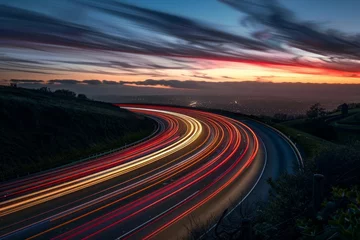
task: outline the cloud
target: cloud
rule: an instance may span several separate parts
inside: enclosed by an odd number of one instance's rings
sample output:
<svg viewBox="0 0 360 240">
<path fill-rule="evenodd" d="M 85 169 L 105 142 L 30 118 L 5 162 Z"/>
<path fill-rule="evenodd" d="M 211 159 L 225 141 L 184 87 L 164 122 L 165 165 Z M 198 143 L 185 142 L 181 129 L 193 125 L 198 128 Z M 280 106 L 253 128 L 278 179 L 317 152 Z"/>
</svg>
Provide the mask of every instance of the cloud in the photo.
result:
<svg viewBox="0 0 360 240">
<path fill-rule="evenodd" d="M 54 73 L 42 71 L 36 71 L 24 69 L 18 68 L 6 68 L 0 67 L 0 71 L 7 72 L 11 71 L 20 72 L 31 73 L 42 74 L 47 75 L 54 74 Z"/>
<path fill-rule="evenodd" d="M 235 78 L 227 76 L 222 76 L 222 78 L 227 79 L 235 79 Z"/>
<path fill-rule="evenodd" d="M 20 4 L 0 5 L 0 14 L 2 18 L 0 41 L 2 47 L 10 49 L 29 49 L 54 53 L 60 51 L 74 59 L 58 60 L 45 59 L 37 60 L 0 56 L 0 71 L 17 71 L 46 74 L 65 74 L 69 72 L 88 73 L 108 75 L 119 75 L 119 69 L 126 75 L 146 75 L 156 77 L 167 77 L 164 73 L 148 73 L 154 70 L 167 70 L 171 69 L 200 70 L 194 66 L 193 61 L 199 59 L 236 62 L 280 69 L 293 72 L 307 72 L 313 74 L 324 74 L 344 76 L 344 72 L 358 74 L 360 67 L 360 35 L 349 35 L 333 30 L 323 29 L 317 25 L 299 21 L 294 13 L 282 6 L 276 0 L 259 0 L 255 1 L 235 0 L 221 0 L 225 3 L 247 15 L 244 24 L 254 23 L 264 27 L 254 30 L 252 36 L 247 37 L 224 31 L 204 22 L 172 14 L 109 0 L 98 1 L 92 0 L 78 0 L 64 3 L 67 14 L 63 15 L 53 10 L 45 13 L 23 9 Z M 141 59 L 124 58 L 116 61 L 116 54 L 136 55 L 171 59 L 172 64 L 161 64 Z M 318 54 L 323 57 L 315 58 L 299 57 L 289 49 L 292 48 Z M 106 18 L 114 20 L 105 24 L 90 17 L 100 14 Z M 37 0 L 35 5 L 47 2 L 58 4 L 56 0 Z M 211 76 L 194 74 L 195 78 L 211 79 Z M 81 15 L 73 12 L 79 8 L 88 13 Z M 131 29 L 124 22 L 130 22 L 139 27 Z M 107 59 L 92 60 L 101 55 Z M 64 15 L 77 15 L 76 20 Z M 74 60 L 79 55 L 85 60 Z M 82 65 L 96 68 L 80 67 Z M 151 33 L 151 37 L 143 32 Z"/>
<path fill-rule="evenodd" d="M 68 84 L 72 85 L 81 83 L 81 81 L 69 79 L 56 79 L 54 80 L 48 80 L 47 83 L 50 84 Z"/>
<path fill-rule="evenodd" d="M 202 46 L 213 43 L 219 44 L 220 43 L 232 43 L 242 48 L 257 50 L 266 50 L 269 48 L 263 45 L 262 43 L 252 39 L 229 33 L 213 28 L 206 24 L 183 17 L 154 10 L 152 10 L 136 6 L 122 3 L 115 1 L 83 1 L 83 3 L 96 9 L 103 11 L 116 17 L 124 18 L 142 25 L 155 32 L 167 33 L 165 35 L 176 37 L 187 42 L 196 43 Z"/>
<path fill-rule="evenodd" d="M 63 84 L 74 85 L 79 84 L 94 85 L 94 86 L 103 84 L 106 85 L 114 85 L 123 84 L 124 82 L 111 81 L 105 80 L 85 80 L 79 81 L 81 80 L 67 79 L 54 79 L 45 81 L 43 80 L 36 80 L 16 79 L 11 79 L 10 82 L 19 83 L 34 83 L 53 84 Z M 7 81 L 9 80 L 5 80 L 3 81 Z"/>
<path fill-rule="evenodd" d="M 155 88 L 162 89 L 172 89 L 172 87 L 163 85 L 146 85 L 134 83 L 125 83 L 124 86 L 137 87 Z"/>
<path fill-rule="evenodd" d="M 129 61 L 133 61 L 133 63 L 126 62 L 117 60 L 111 60 L 89 61 L 73 61 L 69 60 L 65 61 L 61 60 L 55 61 L 51 61 L 57 63 L 62 63 L 74 65 L 78 65 L 93 66 L 110 68 L 119 69 L 127 71 L 132 71 L 136 69 L 157 69 L 155 70 L 162 69 L 196 69 L 193 67 L 188 65 L 182 64 L 170 65 L 166 65 L 156 64 L 152 62 L 149 62 L 143 59 L 129 59 Z"/>
<path fill-rule="evenodd" d="M 113 85 L 122 84 L 120 82 L 105 80 L 103 80 L 102 83 L 108 85 Z"/>
<path fill-rule="evenodd" d="M 212 77 L 211 77 L 206 74 L 195 74 L 191 75 L 191 77 L 198 78 L 206 79 L 211 80 L 214 78 Z"/>
<path fill-rule="evenodd" d="M 88 1 L 77 1 L 85 7 L 108 14 L 120 19 L 126 19 L 142 26 L 154 32 L 154 37 L 149 39 L 131 32 L 127 34 L 110 34 L 91 25 L 87 25 L 64 20 L 37 12 L 15 7 L 3 5 L 0 6 L 0 15 L 4 17 L 0 28 L 1 32 L 0 41 L 4 47 L 14 47 L 20 45 L 24 47 L 38 47 L 51 52 L 57 46 L 65 47 L 62 51 L 72 51 L 77 48 L 86 51 L 108 51 L 158 56 L 173 58 L 182 57 L 210 59 L 220 59 L 225 54 L 232 56 L 234 47 L 245 49 L 267 51 L 268 47 L 259 41 L 221 31 L 203 23 L 183 17 L 116 2 L 111 0 L 98 2 L 92 0 Z M 101 63 L 82 61 L 67 61 L 67 63 L 77 64 L 96 65 L 104 67 L 111 67 L 131 68 L 144 67 L 117 61 Z M 169 69 L 177 69 L 188 68 L 183 65 L 165 66 L 157 64 L 148 64 L 146 68 Z M 162 34 L 169 37 L 165 38 L 156 37 L 156 34 Z M 177 42 L 166 40 L 170 37 L 177 38 Z"/>
<path fill-rule="evenodd" d="M 11 79 L 10 82 L 15 83 L 44 83 L 44 81 L 42 80 L 36 80 L 20 79 Z"/>
<path fill-rule="evenodd" d="M 332 59 L 339 59 L 343 58 L 360 59 L 360 35 L 354 35 L 346 34 L 336 30 L 324 29 L 313 23 L 299 21 L 294 13 L 280 4 L 275 0 L 259 0 L 255 1 L 233 0 L 221 0 L 221 1 L 246 14 L 248 14 L 246 20 L 261 24 L 271 31 L 265 31 L 255 32 L 254 36 L 260 40 L 267 41 L 277 41 L 299 49 L 329 57 Z M 329 63 L 335 63 L 333 60 Z"/>
<path fill-rule="evenodd" d="M 271 82 L 271 80 L 268 80 L 273 78 L 276 76 L 271 75 L 269 76 L 256 76 L 255 78 L 257 82 Z"/>
<path fill-rule="evenodd" d="M 101 85 L 103 82 L 99 80 L 84 80 L 81 82 L 89 85 Z"/>
<path fill-rule="evenodd" d="M 161 86 L 174 88 L 189 89 L 201 89 L 202 85 L 203 82 L 196 81 L 192 81 L 168 80 L 160 80 L 146 79 L 148 80 L 133 82 L 123 82 L 124 84 L 128 84 L 142 86 Z"/>
<path fill-rule="evenodd" d="M 190 80 L 186 81 L 174 80 L 160 80 L 148 79 L 143 81 L 133 82 L 119 81 L 121 82 L 108 84 L 106 80 L 100 81 L 103 85 L 98 85 L 86 84 L 76 80 L 64 79 L 65 80 L 51 80 L 42 82 L 18 80 L 19 85 L 23 87 L 35 88 L 39 88 L 43 86 L 47 86 L 53 90 L 65 88 L 77 92 L 81 92 L 93 96 L 100 95 L 107 96 L 111 99 L 110 95 L 123 96 L 139 96 L 148 95 L 157 96 L 160 94 L 175 96 L 177 94 L 183 95 L 204 96 L 214 96 L 213 99 L 215 99 L 220 95 L 236 96 L 237 97 L 244 96 L 259 97 L 263 99 L 272 96 L 277 97 L 282 96 L 301 100 L 305 99 L 309 96 L 315 96 L 319 99 L 333 99 L 334 97 L 343 103 L 345 97 L 353 96 L 351 98 L 357 97 L 360 89 L 360 84 L 331 84 L 287 83 L 277 83 L 258 81 L 252 81 L 238 82 L 194 81 Z M 1 83 L 8 85 L 9 81 L 3 81 Z M 52 84 L 55 81 L 59 84 Z"/>
</svg>

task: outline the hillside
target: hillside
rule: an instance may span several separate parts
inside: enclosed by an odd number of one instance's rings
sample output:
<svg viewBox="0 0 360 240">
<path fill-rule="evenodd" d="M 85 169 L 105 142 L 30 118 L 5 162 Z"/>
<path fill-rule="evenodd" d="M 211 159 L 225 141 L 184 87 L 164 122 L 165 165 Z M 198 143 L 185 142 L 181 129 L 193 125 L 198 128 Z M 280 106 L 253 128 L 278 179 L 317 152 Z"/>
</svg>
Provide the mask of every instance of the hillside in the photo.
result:
<svg viewBox="0 0 360 240">
<path fill-rule="evenodd" d="M 339 111 L 325 116 L 314 118 L 306 118 L 280 122 L 276 119 L 262 119 L 280 130 L 294 142 L 302 154 L 304 166 L 300 169 L 295 167 L 293 175 L 286 173 L 277 179 L 267 179 L 270 187 L 269 197 L 266 202 L 259 204 L 253 222 L 253 231 L 258 239 L 359 239 L 358 214 L 354 217 L 355 213 L 359 213 L 359 201 L 353 201 L 353 197 L 358 200 L 360 181 L 359 173 L 360 165 L 360 155 L 359 108 L 349 109 L 349 114 L 343 116 Z M 318 181 L 322 181 L 319 188 L 315 187 Z M 314 205 L 317 198 L 320 205 Z"/>
<path fill-rule="evenodd" d="M 155 126 L 153 121 L 107 103 L 57 95 L 53 93 L 20 88 L 0 87 L 0 181 L 59 166 L 88 156 L 92 154 L 119 147 L 143 138 L 151 133 Z"/>
<path fill-rule="evenodd" d="M 313 119 L 299 119 L 288 121 L 283 122 L 282 125 L 296 129 L 313 135 L 338 144 L 348 145 L 360 141 L 360 108 L 349 109 L 349 114 L 346 116 L 342 116 L 341 112 L 335 112 L 326 116 Z"/>
</svg>

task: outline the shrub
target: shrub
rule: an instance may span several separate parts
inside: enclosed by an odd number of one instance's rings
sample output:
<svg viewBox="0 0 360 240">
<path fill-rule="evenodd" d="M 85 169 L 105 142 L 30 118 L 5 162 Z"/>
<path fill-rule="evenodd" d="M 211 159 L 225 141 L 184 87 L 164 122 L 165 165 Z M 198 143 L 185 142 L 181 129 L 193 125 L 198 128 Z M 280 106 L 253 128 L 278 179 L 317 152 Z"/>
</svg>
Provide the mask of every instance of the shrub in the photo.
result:
<svg viewBox="0 0 360 240">
<path fill-rule="evenodd" d="M 72 97 L 76 97 L 76 93 L 72 91 L 65 89 L 61 89 L 57 90 L 53 93 L 59 96 Z"/>
</svg>

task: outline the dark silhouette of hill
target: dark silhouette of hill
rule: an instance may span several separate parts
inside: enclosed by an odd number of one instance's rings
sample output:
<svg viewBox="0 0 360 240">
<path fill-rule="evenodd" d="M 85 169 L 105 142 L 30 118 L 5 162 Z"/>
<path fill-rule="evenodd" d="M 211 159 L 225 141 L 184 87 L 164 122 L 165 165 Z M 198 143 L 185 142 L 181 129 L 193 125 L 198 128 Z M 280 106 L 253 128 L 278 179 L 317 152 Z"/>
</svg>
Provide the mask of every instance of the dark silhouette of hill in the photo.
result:
<svg viewBox="0 0 360 240">
<path fill-rule="evenodd" d="M 83 95 L 76 97 L 72 93 L 67 95 L 62 92 L 49 92 L 49 89 L 35 90 L 11 87 L 0 87 L 0 181 L 59 166 L 86 157 L 90 155 L 122 146 L 147 136 L 154 130 L 154 122 L 108 103 L 88 100 Z"/>
</svg>

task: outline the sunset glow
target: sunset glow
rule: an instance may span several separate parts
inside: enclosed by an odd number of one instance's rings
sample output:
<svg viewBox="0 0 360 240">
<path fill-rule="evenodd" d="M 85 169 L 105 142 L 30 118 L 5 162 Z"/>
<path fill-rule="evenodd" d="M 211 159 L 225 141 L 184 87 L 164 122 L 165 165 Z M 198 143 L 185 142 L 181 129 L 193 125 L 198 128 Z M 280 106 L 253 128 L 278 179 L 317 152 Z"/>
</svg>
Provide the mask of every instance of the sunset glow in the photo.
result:
<svg viewBox="0 0 360 240">
<path fill-rule="evenodd" d="M 6 2 L 0 9 L 5 21 L 0 28 L 3 33 L 0 37 L 1 44 L 0 69 L 3 80 L 16 79 L 36 79 L 40 80 L 61 79 L 69 79 L 80 80 L 91 79 L 134 82 L 149 79 L 211 81 L 220 82 L 231 81 L 288 82 L 319 83 L 360 83 L 360 73 L 359 42 L 355 34 L 350 34 L 356 30 L 351 24 L 338 31 L 331 31 L 345 15 L 335 17 L 330 15 L 331 10 L 323 11 L 321 16 L 305 9 L 297 3 L 262 1 L 260 5 L 249 2 L 230 0 L 202 2 L 197 4 L 197 8 L 206 8 L 210 12 L 216 9 L 220 14 L 214 15 L 196 11 L 190 1 L 179 2 L 168 5 L 159 1 L 143 2 L 131 6 L 128 1 L 87 1 L 81 0 L 64 2 L 52 1 L 38 1 L 30 5 L 26 4 L 22 1 Z M 307 18 L 312 21 L 331 20 L 327 26 L 307 24 Z M 251 25 L 238 23 L 247 18 L 256 23 Z M 78 8 L 83 10 L 79 15 L 74 13 Z M 273 15 L 280 18 L 276 21 L 272 20 Z"/>
</svg>

